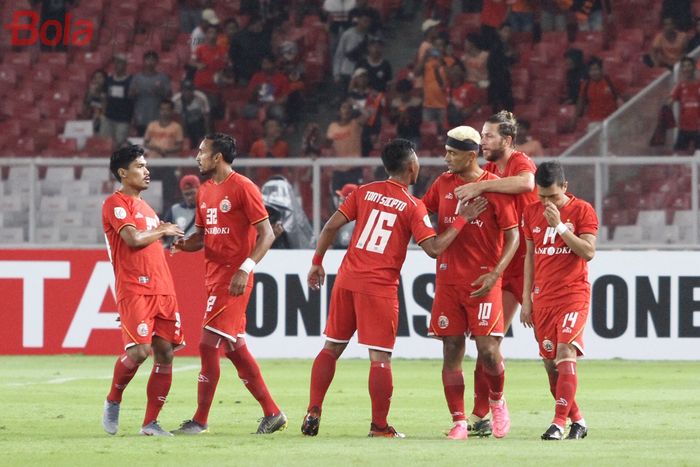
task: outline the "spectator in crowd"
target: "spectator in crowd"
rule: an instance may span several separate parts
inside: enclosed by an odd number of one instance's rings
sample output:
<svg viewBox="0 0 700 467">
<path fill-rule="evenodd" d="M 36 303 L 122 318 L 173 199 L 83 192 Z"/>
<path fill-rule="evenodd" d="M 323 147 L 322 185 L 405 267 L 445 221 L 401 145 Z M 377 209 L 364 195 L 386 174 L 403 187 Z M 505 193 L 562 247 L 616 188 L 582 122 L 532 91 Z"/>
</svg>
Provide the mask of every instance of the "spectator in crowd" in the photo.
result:
<svg viewBox="0 0 700 467">
<path fill-rule="evenodd" d="M 417 74 L 422 72 L 423 82 L 423 113 L 422 118 L 423 122 L 433 121 L 437 123 L 439 129 L 443 129 L 446 118 L 447 98 L 448 94 L 447 69 L 456 62 L 454 59 L 446 54 L 448 41 L 444 34 L 439 34 L 433 43 L 435 46 L 426 53 L 424 63 L 419 63 L 416 68 Z"/>
<path fill-rule="evenodd" d="M 165 99 L 160 102 L 159 119 L 151 122 L 147 127 L 144 138 L 144 147 L 148 149 L 148 157 L 163 157 L 178 156 L 181 152 L 184 138 L 182 126 L 178 122 L 173 119 L 174 113 L 174 105 L 171 100 Z"/>
<path fill-rule="evenodd" d="M 364 125 L 366 118 L 361 112 L 354 110 L 351 100 L 346 100 L 341 103 L 338 115 L 337 120 L 331 122 L 327 129 L 326 134 L 327 141 L 332 148 L 334 157 L 362 157 L 362 126 Z M 362 172 L 361 168 L 335 167 L 332 185 L 336 189 L 346 183 L 356 183 L 360 180 Z"/>
<path fill-rule="evenodd" d="M 538 2 L 534 0 L 515 0 L 509 12 L 506 24 L 510 25 L 514 31 L 523 32 L 532 32 L 534 27 L 534 17 Z"/>
<path fill-rule="evenodd" d="M 652 42 L 650 53 L 644 57 L 645 63 L 650 66 L 671 68 L 683 57 L 689 37 L 685 32 L 678 31 L 672 17 L 663 18 L 663 24 L 662 31 L 657 33 Z"/>
<path fill-rule="evenodd" d="M 349 14 L 356 4 L 356 0 L 324 0 L 322 10 L 326 16 L 330 35 L 330 50 L 332 51 L 336 49 L 339 38 L 352 25 L 349 20 Z"/>
<path fill-rule="evenodd" d="M 420 45 L 417 54 L 416 63 L 422 63 L 427 52 L 434 47 L 433 44 L 439 33 L 439 25 L 441 24 L 439 20 L 431 19 L 430 18 L 423 21 L 421 28 L 423 35 L 423 40 Z"/>
<path fill-rule="evenodd" d="M 489 44 L 498 39 L 498 29 L 507 19 L 509 9 L 516 0 L 483 0 L 483 4 L 480 17 L 481 25 L 481 36 L 485 43 Z"/>
<path fill-rule="evenodd" d="M 61 37 L 57 37 L 60 28 L 43 26 L 48 20 L 63 25 L 69 8 L 76 6 L 77 0 L 30 0 L 31 6 L 35 8 L 41 6 L 40 17 L 40 22 L 45 39 L 40 41 L 40 48 L 42 51 L 57 52 L 65 52 L 67 47 Z M 11 8 L 20 8 L 18 4 Z"/>
<path fill-rule="evenodd" d="M 349 88 L 348 95 L 353 103 L 353 108 L 361 112 L 365 117 L 362 129 L 362 153 L 363 157 L 367 157 L 375 143 L 381 129 L 381 118 L 386 105 L 384 93 L 372 89 L 369 85 L 369 79 L 367 71 L 363 68 L 357 68 L 354 73 Z"/>
<path fill-rule="evenodd" d="M 179 182 L 179 186 L 182 197 L 182 201 L 173 205 L 168 209 L 163 217 L 163 221 L 167 223 L 174 223 L 184 232 L 184 236 L 187 237 L 193 233 L 196 229 L 195 225 L 196 201 L 197 192 L 200 186 L 200 179 L 195 175 L 190 174 L 182 177 Z M 172 243 L 172 237 L 168 237 L 163 241 L 165 248 L 169 248 Z"/>
<path fill-rule="evenodd" d="M 220 115 L 224 112 L 219 108 L 223 106 L 220 96 L 221 85 L 217 81 L 217 77 L 228 65 L 228 53 L 225 48 L 217 44 L 218 28 L 212 25 L 207 27 L 205 31 L 205 42 L 200 45 L 196 48 L 193 64 L 197 70 L 194 76 L 194 86 L 199 90 L 206 94 L 211 108 L 214 115 Z"/>
<path fill-rule="evenodd" d="M 180 31 L 184 33 L 192 33 L 201 20 L 202 13 L 204 5 L 211 3 L 211 0 L 178 0 L 178 10 L 180 18 Z"/>
<path fill-rule="evenodd" d="M 159 59 L 158 54 L 154 51 L 147 51 L 143 57 L 143 70 L 133 76 L 129 88 L 129 95 L 134 101 L 134 125 L 139 136 L 143 135 L 148 124 L 153 121 L 159 118 L 160 102 L 171 95 L 171 85 L 169 76 L 166 74 L 157 70 Z"/>
<path fill-rule="evenodd" d="M 686 46 L 686 53 L 690 53 L 697 48 L 700 44 L 700 17 L 695 17 L 693 25 L 694 25 L 692 30 L 687 32 L 694 35 L 689 37 L 688 42 Z"/>
<path fill-rule="evenodd" d="M 200 22 L 191 34 L 191 58 L 194 62 L 196 59 L 196 54 L 198 47 L 207 42 L 208 42 L 207 36 L 207 31 L 211 26 L 218 27 L 220 20 L 213 9 L 204 9 L 201 14 Z"/>
<path fill-rule="evenodd" d="M 609 0 L 573 0 L 571 10 L 574 14 L 576 18 L 578 26 L 578 30 L 583 31 L 602 31 L 604 26 L 604 18 L 611 13 L 611 8 Z"/>
<path fill-rule="evenodd" d="M 692 10 L 692 0 L 663 0 L 661 10 L 661 18 L 672 17 L 676 25 L 679 29 L 684 31 L 690 29 L 692 26 L 693 11 Z"/>
<path fill-rule="evenodd" d="M 424 16 L 439 20 L 446 25 L 450 23 L 453 0 L 429 0 L 424 3 Z"/>
<path fill-rule="evenodd" d="M 320 156 L 325 140 L 318 124 L 316 123 L 311 123 L 306 126 L 302 139 L 301 152 L 303 157 L 310 157 L 314 158 Z"/>
<path fill-rule="evenodd" d="M 410 80 L 406 79 L 402 79 L 397 82 L 396 87 L 397 96 L 392 99 L 390 106 L 390 118 L 392 123 L 396 124 L 397 136 L 411 141 L 418 146 L 420 141 L 420 129 L 422 110 L 422 102 L 420 98 L 412 94 L 413 86 Z"/>
<path fill-rule="evenodd" d="M 257 103 L 267 116 L 285 120 L 284 108 L 289 92 L 289 80 L 285 75 L 276 69 L 274 58 L 271 54 L 262 58 L 261 69 L 254 74 L 248 83 L 247 90 L 250 100 Z"/>
<path fill-rule="evenodd" d="M 128 74 L 126 56 L 122 54 L 115 54 L 113 59 L 114 69 L 114 73 L 108 76 L 105 84 L 106 92 L 105 117 L 100 128 L 100 135 L 111 138 L 117 148 L 121 147 L 126 141 L 129 133 L 133 110 L 133 104 L 129 96 L 130 87 L 132 80 L 132 76 Z"/>
<path fill-rule="evenodd" d="M 289 145 L 282 137 L 283 127 L 277 119 L 269 118 L 265 121 L 264 128 L 264 132 L 263 137 L 254 142 L 250 150 L 250 156 L 260 158 L 282 158 L 289 157 Z"/>
<path fill-rule="evenodd" d="M 686 56 L 681 59 L 680 74 L 680 81 L 677 83 L 668 99 L 668 103 L 671 104 L 678 101 L 680 107 L 678 127 L 679 129 L 674 149 L 678 151 L 692 149 L 696 150 L 700 149 L 700 83 L 696 78 L 695 73 L 695 61 L 690 57 Z"/>
<path fill-rule="evenodd" d="M 465 73 L 464 66 L 459 62 L 455 62 L 448 70 L 449 92 L 449 98 L 447 110 L 447 122 L 450 127 L 455 127 L 463 125 L 481 106 L 481 93 L 475 85 L 465 81 Z"/>
<path fill-rule="evenodd" d="M 570 5 L 569 1 L 553 0 L 541 0 L 540 15 L 539 25 L 542 32 L 558 31 L 562 32 L 567 30 L 567 23 L 568 9 Z"/>
<path fill-rule="evenodd" d="M 99 133 L 103 118 L 106 93 L 106 84 L 107 74 L 102 70 L 96 70 L 93 74 L 88 85 L 88 89 L 83 102 L 82 117 L 93 121 L 93 130 L 95 134 Z"/>
<path fill-rule="evenodd" d="M 280 45 L 279 54 L 279 70 L 288 79 L 288 92 L 285 112 L 288 124 L 293 128 L 295 124 L 301 120 L 301 114 L 304 108 L 304 93 L 305 85 L 303 79 L 305 70 L 303 63 L 300 62 L 298 54 L 298 47 L 295 42 L 289 41 L 285 41 Z"/>
<path fill-rule="evenodd" d="M 355 7 L 350 10 L 349 15 L 349 23 L 351 26 L 355 24 L 362 13 L 370 15 L 370 25 L 368 30 L 371 35 L 377 36 L 381 34 L 382 24 L 381 16 L 378 10 L 370 5 L 368 0 L 356 0 Z"/>
<path fill-rule="evenodd" d="M 565 53 L 565 63 L 566 67 L 565 82 L 565 89 L 561 102 L 565 105 L 577 104 L 578 98 L 581 88 L 581 84 L 586 78 L 586 67 L 584 60 L 583 52 L 579 49 L 575 48 L 570 48 Z"/>
<path fill-rule="evenodd" d="M 179 115 L 183 126 L 184 134 L 190 141 L 190 148 L 195 149 L 206 134 L 211 131 L 211 125 L 210 106 L 207 96 L 202 91 L 196 90 L 192 81 L 188 80 L 184 80 L 181 84 L 181 92 L 177 93 L 172 99 L 174 106 L 174 112 Z"/>
<path fill-rule="evenodd" d="M 254 73 L 260 69 L 261 63 L 264 57 L 270 55 L 271 51 L 271 32 L 261 16 L 253 16 L 246 27 L 234 35 L 231 40 L 231 45 L 229 51 L 229 56 L 234 68 L 236 79 L 239 85 L 247 85 Z"/>
<path fill-rule="evenodd" d="M 383 57 L 384 41 L 381 37 L 373 36 L 368 39 L 368 55 L 359 61 L 357 67 L 367 70 L 368 78 L 368 83 L 371 88 L 379 92 L 386 92 L 388 88 L 388 84 L 393 78 L 392 66 L 387 59 Z"/>
<path fill-rule="evenodd" d="M 487 61 L 488 89 L 488 101 L 491 105 L 494 113 L 504 110 L 512 111 L 514 108 L 514 100 L 512 92 L 512 80 L 510 63 L 506 53 L 504 44 L 498 35 L 495 40 L 491 43 Z"/>
<path fill-rule="evenodd" d="M 613 113 L 623 101 L 622 90 L 618 85 L 614 83 L 610 77 L 604 74 L 603 69 L 603 61 L 598 57 L 593 56 L 588 63 L 588 78 L 582 82 L 577 105 L 576 117 L 586 117 L 590 122 L 598 122 L 603 120 Z"/>
<path fill-rule="evenodd" d="M 519 52 L 515 43 L 514 44 L 513 29 L 508 23 L 504 23 L 498 30 L 499 38 L 503 46 L 503 50 L 507 63 L 511 66 L 515 64 L 519 61 Z"/>
<path fill-rule="evenodd" d="M 533 138 L 530 134 L 531 125 L 529 121 L 523 119 L 518 121 L 518 129 L 515 142 L 517 151 L 524 153 L 531 157 L 539 157 L 545 155 L 543 147 L 540 141 Z"/>
<path fill-rule="evenodd" d="M 222 30 L 218 36 L 217 41 L 217 45 L 222 47 L 228 52 L 230 49 L 231 42 L 233 37 L 240 29 L 238 21 L 234 18 L 230 18 L 225 20 L 223 24 Z"/>
<path fill-rule="evenodd" d="M 352 74 L 355 69 L 357 64 L 364 56 L 367 50 L 368 36 L 368 32 L 371 20 L 371 15 L 365 10 L 358 12 L 357 22 L 354 26 L 345 31 L 340 37 L 333 59 L 333 72 L 334 80 L 343 91 L 347 90 Z"/>
<path fill-rule="evenodd" d="M 479 35 L 474 33 L 470 33 L 465 37 L 464 48 L 464 52 L 461 58 L 461 62 L 466 66 L 466 80 L 474 84 L 483 89 L 488 87 L 488 73 L 487 68 L 488 52 L 483 49 L 481 39 Z"/>
</svg>

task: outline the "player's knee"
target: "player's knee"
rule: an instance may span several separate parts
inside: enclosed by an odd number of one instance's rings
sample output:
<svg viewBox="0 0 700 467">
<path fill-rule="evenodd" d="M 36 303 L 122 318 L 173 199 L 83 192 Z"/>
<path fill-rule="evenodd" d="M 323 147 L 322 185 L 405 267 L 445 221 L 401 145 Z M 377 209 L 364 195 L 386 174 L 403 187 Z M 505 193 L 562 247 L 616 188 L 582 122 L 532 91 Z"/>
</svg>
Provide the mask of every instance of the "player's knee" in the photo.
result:
<svg viewBox="0 0 700 467">
<path fill-rule="evenodd" d="M 335 357 L 336 359 L 340 357 L 348 344 L 343 343 L 339 343 L 328 341 L 326 341 L 324 345 L 324 349 L 331 352 Z"/>
<path fill-rule="evenodd" d="M 130 358 L 140 365 L 147 359 L 151 352 L 151 345 L 147 344 L 139 344 L 128 349 L 127 352 Z"/>
</svg>

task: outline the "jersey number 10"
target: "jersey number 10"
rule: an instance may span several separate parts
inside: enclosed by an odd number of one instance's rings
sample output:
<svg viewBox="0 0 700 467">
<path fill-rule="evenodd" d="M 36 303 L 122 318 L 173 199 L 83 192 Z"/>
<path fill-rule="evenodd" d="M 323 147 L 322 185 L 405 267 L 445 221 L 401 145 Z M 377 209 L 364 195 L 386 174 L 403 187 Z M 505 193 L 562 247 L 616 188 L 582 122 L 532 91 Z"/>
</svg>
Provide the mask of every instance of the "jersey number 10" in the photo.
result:
<svg viewBox="0 0 700 467">
<path fill-rule="evenodd" d="M 391 235 L 392 231 L 386 228 L 394 225 L 397 215 L 395 214 L 373 209 L 370 214 L 366 224 L 357 242 L 356 247 L 360 249 L 364 249 L 368 251 L 382 254 L 384 251 Z"/>
</svg>

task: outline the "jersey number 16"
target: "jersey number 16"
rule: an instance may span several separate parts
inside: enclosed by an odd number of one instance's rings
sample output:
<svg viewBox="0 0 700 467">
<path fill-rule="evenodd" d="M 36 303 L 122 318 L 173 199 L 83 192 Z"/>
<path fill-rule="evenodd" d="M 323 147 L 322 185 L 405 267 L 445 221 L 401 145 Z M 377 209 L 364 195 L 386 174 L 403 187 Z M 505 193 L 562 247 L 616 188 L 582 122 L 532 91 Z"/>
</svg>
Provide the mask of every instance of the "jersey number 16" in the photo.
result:
<svg viewBox="0 0 700 467">
<path fill-rule="evenodd" d="M 396 221 L 397 215 L 395 214 L 373 209 L 370 214 L 366 224 L 357 242 L 356 247 L 360 249 L 364 249 L 368 251 L 382 254 L 384 251 L 391 235 L 392 231 L 384 227 L 392 227 Z"/>
</svg>

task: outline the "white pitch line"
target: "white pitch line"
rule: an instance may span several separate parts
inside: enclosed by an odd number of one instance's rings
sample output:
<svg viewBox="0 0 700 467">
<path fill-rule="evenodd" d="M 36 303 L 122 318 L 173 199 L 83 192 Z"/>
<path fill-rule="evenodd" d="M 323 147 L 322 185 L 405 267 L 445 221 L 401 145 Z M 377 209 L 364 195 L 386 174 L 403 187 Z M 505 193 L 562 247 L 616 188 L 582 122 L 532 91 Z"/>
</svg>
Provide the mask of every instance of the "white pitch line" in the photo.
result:
<svg viewBox="0 0 700 467">
<path fill-rule="evenodd" d="M 40 381 L 20 383 L 8 383 L 1 385 L 8 387 L 15 387 L 42 384 L 61 384 L 69 382 L 84 380 L 111 380 L 114 375 L 105 375 L 101 376 L 71 377 L 54 378 L 44 381 Z M 199 369 L 200 365 L 186 365 L 188 366 L 178 367 L 173 369 L 173 373 L 182 372 Z M 145 376 L 147 372 L 140 372 L 135 375 L 138 376 Z M 150 373 L 148 373 L 149 377 Z"/>
</svg>

